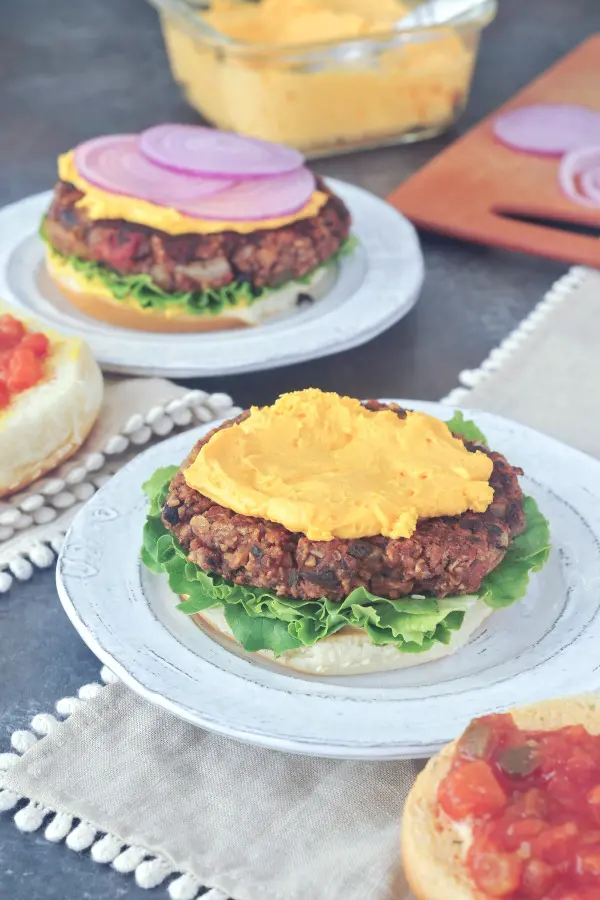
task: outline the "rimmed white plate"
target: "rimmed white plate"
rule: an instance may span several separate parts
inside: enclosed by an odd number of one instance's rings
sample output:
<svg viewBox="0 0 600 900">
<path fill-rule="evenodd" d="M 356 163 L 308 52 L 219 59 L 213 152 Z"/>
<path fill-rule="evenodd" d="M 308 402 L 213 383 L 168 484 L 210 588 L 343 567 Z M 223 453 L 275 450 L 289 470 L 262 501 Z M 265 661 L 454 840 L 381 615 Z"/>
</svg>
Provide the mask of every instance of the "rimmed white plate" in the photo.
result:
<svg viewBox="0 0 600 900">
<path fill-rule="evenodd" d="M 529 473 L 523 478 L 523 488 L 534 496 L 551 525 L 553 548 L 548 565 L 532 579 L 526 599 L 510 608 L 495 612 L 462 650 L 445 659 L 398 672 L 335 678 L 301 676 L 215 641 L 174 608 L 176 603 L 162 576 L 152 575 L 141 566 L 138 552 L 146 506 L 140 485 L 157 467 L 180 462 L 203 430 L 178 436 L 149 449 L 120 472 L 82 509 L 68 533 L 57 567 L 58 590 L 67 614 L 89 647 L 136 692 L 194 724 L 253 744 L 296 753 L 343 758 L 386 759 L 429 755 L 462 730 L 471 717 L 531 701 L 600 688 L 600 462 L 532 430 L 488 413 L 472 414 L 492 446 Z M 398 402 L 446 419 L 452 411 L 438 403 Z"/>
<path fill-rule="evenodd" d="M 407 314 L 416 301 L 423 282 L 424 267 L 418 239 L 413 226 L 387 203 L 357 187 L 331 179 L 328 184 L 346 202 L 353 219 L 353 232 L 360 242 L 355 252 L 339 261 L 325 295 L 308 308 L 303 307 L 252 328 L 202 334 L 152 334 L 122 329 L 91 319 L 71 306 L 45 274 L 43 244 L 38 234 L 39 224 L 50 202 L 51 192 L 40 193 L 0 210 L 0 297 L 25 313 L 37 315 L 44 322 L 64 332 L 85 338 L 104 370 L 136 374 L 184 377 L 217 376 L 269 369 L 338 353 L 369 341 Z"/>
</svg>

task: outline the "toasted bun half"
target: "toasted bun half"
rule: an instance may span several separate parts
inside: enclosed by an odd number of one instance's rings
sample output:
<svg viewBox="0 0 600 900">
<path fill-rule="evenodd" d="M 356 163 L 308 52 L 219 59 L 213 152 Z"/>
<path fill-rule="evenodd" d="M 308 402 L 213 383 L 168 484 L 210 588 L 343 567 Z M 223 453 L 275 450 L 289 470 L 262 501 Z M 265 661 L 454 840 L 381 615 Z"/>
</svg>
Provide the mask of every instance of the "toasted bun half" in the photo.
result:
<svg viewBox="0 0 600 900">
<path fill-rule="evenodd" d="M 308 674 L 330 676 L 364 674 L 407 668 L 442 658 L 454 652 L 466 644 L 470 637 L 493 610 L 477 600 L 467 612 L 461 628 L 455 633 L 449 645 L 438 644 L 427 652 L 415 654 L 399 652 L 393 645 L 376 646 L 362 629 L 347 627 L 314 645 L 287 651 L 277 658 L 268 650 L 258 651 L 258 655 L 291 669 Z M 216 607 L 193 615 L 194 620 L 209 633 L 213 632 L 235 642 L 233 634 L 226 621 L 222 607 Z"/>
<path fill-rule="evenodd" d="M 272 317 L 296 309 L 299 293 L 309 293 L 322 285 L 328 278 L 328 269 L 321 269 L 313 275 L 309 283 L 301 286 L 295 283 L 288 284 L 248 306 L 233 307 L 224 312 L 194 315 L 176 308 L 166 311 L 143 308 L 134 297 L 116 300 L 99 279 L 88 282 L 67 263 L 49 251 L 46 257 L 46 268 L 51 279 L 60 292 L 81 312 L 90 317 L 121 328 L 140 331 L 166 333 L 189 333 L 236 329 L 259 324 Z"/>
<path fill-rule="evenodd" d="M 70 457 L 83 443 L 98 416 L 103 396 L 103 380 L 100 370 L 87 345 L 78 340 L 57 339 L 51 342 L 51 353 L 46 362 L 47 375 L 39 384 L 15 396 L 7 409 L 0 411 L 0 498 L 25 487 Z"/>
<path fill-rule="evenodd" d="M 402 825 L 402 853 L 406 877 L 417 900 L 491 900 L 474 887 L 463 864 L 472 839 L 468 824 L 454 822 L 442 812 L 438 813 L 437 794 L 439 784 L 450 768 L 456 745 L 456 740 L 444 748 L 439 754 L 432 758 L 418 777 L 406 801 Z M 592 734 L 600 734 L 600 695 L 587 695 L 543 702 L 511 711 L 517 725 L 522 729 L 551 731 L 570 725 L 581 724 Z"/>
</svg>

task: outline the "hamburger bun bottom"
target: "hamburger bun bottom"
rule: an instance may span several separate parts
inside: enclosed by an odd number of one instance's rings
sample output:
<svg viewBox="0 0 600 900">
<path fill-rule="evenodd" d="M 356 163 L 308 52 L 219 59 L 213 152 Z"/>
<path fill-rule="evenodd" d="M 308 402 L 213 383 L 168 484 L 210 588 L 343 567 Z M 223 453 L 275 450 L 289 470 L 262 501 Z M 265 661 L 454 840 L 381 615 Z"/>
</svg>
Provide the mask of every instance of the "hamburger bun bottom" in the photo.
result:
<svg viewBox="0 0 600 900">
<path fill-rule="evenodd" d="M 287 668 L 310 675 L 340 676 L 381 672 L 411 667 L 440 659 L 453 653 L 465 645 L 471 636 L 494 610 L 477 600 L 467 611 L 461 628 L 454 633 L 450 645 L 438 644 L 424 653 L 400 653 L 393 644 L 379 646 L 372 643 L 366 632 L 359 628 L 347 627 L 315 644 L 288 651 L 277 657 L 269 650 L 258 651 L 258 655 Z M 239 646 L 226 620 L 222 607 L 215 607 L 193 615 L 193 620 L 209 634 L 216 634 Z"/>
<path fill-rule="evenodd" d="M 316 292 L 317 297 L 323 296 L 335 279 L 335 267 L 325 266 L 316 271 L 306 284 L 290 283 L 272 292 L 248 306 L 235 307 L 216 314 L 195 315 L 183 313 L 167 314 L 162 311 L 142 308 L 134 298 L 119 300 L 113 299 L 103 285 L 95 287 L 93 282 L 84 288 L 77 273 L 51 253 L 46 254 L 46 270 L 54 285 L 69 302 L 86 316 L 125 329 L 159 333 L 193 333 L 237 329 L 260 324 L 273 317 L 296 309 L 299 294 Z"/>
<path fill-rule="evenodd" d="M 53 346 L 47 362 L 47 377 L 37 385 L 16 396 L 0 417 L 0 497 L 13 493 L 27 486 L 73 455 L 85 441 L 99 413 L 103 395 L 103 382 L 101 372 L 86 344 L 62 341 Z"/>
<path fill-rule="evenodd" d="M 418 777 L 408 796 L 405 806 L 402 825 L 402 855 L 406 877 L 417 900 L 485 900 L 481 892 L 473 885 L 463 864 L 472 839 L 470 826 L 465 823 L 457 823 L 438 811 L 437 794 L 439 784 L 450 768 L 456 745 L 455 740 L 432 758 Z M 600 695 L 589 695 L 542 702 L 510 711 L 518 727 L 528 730 L 554 730 L 567 726 L 581 724 L 592 734 L 600 734 Z"/>
</svg>

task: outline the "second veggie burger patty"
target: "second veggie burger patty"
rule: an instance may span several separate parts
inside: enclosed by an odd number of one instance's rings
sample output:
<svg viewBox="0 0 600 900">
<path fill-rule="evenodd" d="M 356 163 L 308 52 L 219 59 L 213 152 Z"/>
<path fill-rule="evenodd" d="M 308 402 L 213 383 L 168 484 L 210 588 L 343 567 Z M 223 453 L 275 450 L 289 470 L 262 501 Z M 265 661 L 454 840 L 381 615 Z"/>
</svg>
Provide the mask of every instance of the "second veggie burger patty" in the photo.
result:
<svg viewBox="0 0 600 900">
<path fill-rule="evenodd" d="M 524 530 L 523 494 L 516 478 L 522 471 L 511 466 L 503 456 L 479 444 L 464 442 L 469 451 L 483 450 L 494 463 L 490 483 L 495 492 L 493 501 L 484 513 L 467 512 L 461 515 L 421 519 L 410 538 L 392 539 L 380 535 L 356 539 L 335 539 L 328 541 L 312 541 L 302 534 L 291 532 L 279 524 L 239 514 L 214 502 L 188 486 L 182 474 L 213 435 L 213 431 L 198 442 L 172 482 L 162 513 L 163 522 L 188 553 L 188 559 L 203 569 L 235 583 L 267 588 L 281 596 L 310 600 L 322 598 L 341 602 L 353 589 L 363 586 L 376 595 L 392 599 L 411 594 L 420 594 L 440 597 L 477 592 L 485 576 L 499 564 L 508 550 L 511 540 Z M 372 401 L 365 405 L 372 411 L 391 409 L 401 418 L 406 418 L 406 411 L 395 404 L 388 405 Z M 225 429 L 249 417 L 249 412 L 220 426 Z"/>
</svg>

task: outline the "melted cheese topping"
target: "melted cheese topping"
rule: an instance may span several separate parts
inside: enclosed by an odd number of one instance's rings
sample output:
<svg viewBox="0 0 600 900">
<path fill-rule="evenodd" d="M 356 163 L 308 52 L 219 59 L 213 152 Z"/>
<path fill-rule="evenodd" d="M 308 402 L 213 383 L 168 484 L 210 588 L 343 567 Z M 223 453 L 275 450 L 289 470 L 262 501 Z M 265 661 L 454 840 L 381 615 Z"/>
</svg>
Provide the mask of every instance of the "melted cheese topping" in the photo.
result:
<svg viewBox="0 0 600 900">
<path fill-rule="evenodd" d="M 203 16 L 213 28 L 239 41 L 270 44 L 308 44 L 324 41 L 336 41 L 361 37 L 388 31 L 393 28 L 401 17 L 410 11 L 410 6 L 401 4 L 396 0 L 263 0 L 257 5 L 241 4 L 235 0 L 214 0 Z"/>
<path fill-rule="evenodd" d="M 142 225 L 174 235 L 187 234 L 210 234 L 225 231 L 232 231 L 243 234 L 282 227 L 303 219 L 314 217 L 326 203 L 328 198 L 325 192 L 315 191 L 305 206 L 295 214 L 286 217 L 246 221 L 208 220 L 185 215 L 172 208 L 158 205 L 147 201 L 124 195 L 111 193 L 95 186 L 82 177 L 76 169 L 73 150 L 58 157 L 58 171 L 60 179 L 73 185 L 85 195 L 75 204 L 78 208 L 84 210 L 90 219 L 121 219 Z"/>
<path fill-rule="evenodd" d="M 392 538 L 407 538 L 413 533 L 419 518 L 485 511 L 494 497 L 489 482 L 493 466 L 487 454 L 468 451 L 461 440 L 454 437 L 445 423 L 423 413 L 408 413 L 404 420 L 391 411 L 369 411 L 357 400 L 313 389 L 282 395 L 272 407 L 252 409 L 248 420 L 215 433 L 183 475 L 189 486 L 235 512 L 280 523 L 293 532 L 301 532 L 312 540 L 350 539 L 380 534 Z"/>
<path fill-rule="evenodd" d="M 67 277 L 71 283 L 85 293 L 91 293 L 95 296 L 115 301 L 114 295 L 98 275 L 89 276 L 75 269 L 69 260 L 56 252 L 49 246 L 46 246 L 46 257 L 47 267 L 50 273 L 60 278 Z M 129 302 L 129 298 L 122 298 L 124 303 Z M 136 305 L 141 309 L 140 305 L 136 300 Z"/>
</svg>

